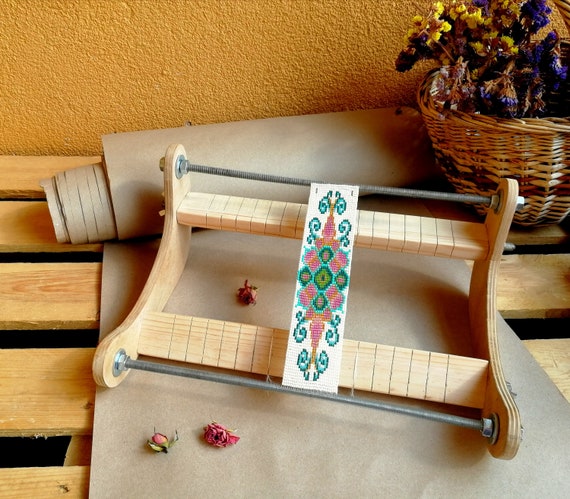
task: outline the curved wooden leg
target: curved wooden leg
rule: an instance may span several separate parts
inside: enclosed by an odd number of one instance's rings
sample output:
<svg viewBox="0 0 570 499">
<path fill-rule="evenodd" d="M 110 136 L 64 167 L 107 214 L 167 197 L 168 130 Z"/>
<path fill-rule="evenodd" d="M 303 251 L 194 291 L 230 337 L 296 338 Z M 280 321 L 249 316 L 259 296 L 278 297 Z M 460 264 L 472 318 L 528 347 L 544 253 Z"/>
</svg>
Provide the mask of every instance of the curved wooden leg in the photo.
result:
<svg viewBox="0 0 570 499">
<path fill-rule="evenodd" d="M 495 458 L 512 459 L 516 454 L 521 440 L 522 428 L 518 409 L 508 388 L 501 365 L 496 325 L 497 316 L 496 295 L 496 280 L 502 253 L 516 206 L 518 193 L 518 185 L 515 180 L 503 180 L 499 187 L 501 203 L 496 211 L 490 210 L 485 223 L 490 241 L 489 256 L 484 260 L 475 260 L 471 280 L 469 302 L 471 326 L 475 352 L 478 357 L 489 360 L 489 370 L 486 394 L 482 417 L 495 419 L 495 433 L 489 440 L 489 451 Z"/>
<path fill-rule="evenodd" d="M 93 363 L 93 373 L 95 381 L 100 385 L 110 387 L 117 386 L 126 376 L 127 372 L 114 373 L 115 358 L 121 349 L 134 360 L 138 357 L 138 346 L 141 320 L 147 311 L 162 311 L 181 275 L 187 259 L 190 243 L 191 228 L 177 223 L 176 216 L 177 209 L 190 187 L 189 175 L 184 176 L 180 179 L 176 178 L 176 169 L 179 158 L 187 156 L 182 145 L 173 145 L 168 148 L 165 158 L 164 179 L 165 219 L 162 241 L 150 275 L 135 306 L 120 326 L 105 337 L 96 350 Z"/>
</svg>

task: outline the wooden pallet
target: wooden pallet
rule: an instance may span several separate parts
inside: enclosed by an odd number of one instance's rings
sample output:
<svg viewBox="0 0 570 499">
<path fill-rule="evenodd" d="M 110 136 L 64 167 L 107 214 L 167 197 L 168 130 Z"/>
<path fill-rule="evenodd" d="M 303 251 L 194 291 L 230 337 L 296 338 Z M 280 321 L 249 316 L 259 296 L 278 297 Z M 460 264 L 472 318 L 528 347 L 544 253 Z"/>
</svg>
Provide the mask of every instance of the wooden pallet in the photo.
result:
<svg viewBox="0 0 570 499">
<path fill-rule="evenodd" d="M 46 335 L 56 335 L 62 330 L 71 330 L 78 335 L 91 334 L 98 326 L 102 244 L 65 246 L 56 242 L 45 200 L 38 180 L 69 168 L 94 163 L 98 158 L 22 157 L 0 156 L 0 325 L 3 332 L 37 330 Z M 64 435 L 72 437 L 64 465 L 44 468 L 0 468 L 0 497 L 51 497 L 66 493 L 66 497 L 87 497 L 95 384 L 90 373 L 94 346 L 85 348 L 0 349 L 0 436 L 5 437 L 22 437 L 46 437 Z M 566 225 L 528 230 L 512 230 L 508 240 L 520 246 L 542 245 L 541 253 L 505 255 L 501 264 L 498 288 L 498 308 L 506 319 L 570 318 L 570 284 L 568 280 L 570 265 L 570 224 Z M 524 343 L 570 402 L 570 339 L 529 340 Z M 434 213 L 442 209 L 440 205 L 432 205 Z"/>
</svg>

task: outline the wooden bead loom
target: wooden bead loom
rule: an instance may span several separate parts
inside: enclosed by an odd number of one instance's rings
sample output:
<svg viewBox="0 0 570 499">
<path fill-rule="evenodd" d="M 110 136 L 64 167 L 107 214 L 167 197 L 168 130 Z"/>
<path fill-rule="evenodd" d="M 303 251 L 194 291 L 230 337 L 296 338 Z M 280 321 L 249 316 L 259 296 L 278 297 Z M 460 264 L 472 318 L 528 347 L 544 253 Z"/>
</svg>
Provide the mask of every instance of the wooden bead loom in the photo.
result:
<svg viewBox="0 0 570 499">
<path fill-rule="evenodd" d="M 470 408 L 480 411 L 481 417 L 473 419 L 371 398 L 294 389 L 272 382 L 243 376 L 137 359 L 138 355 L 276 377 L 282 377 L 289 332 L 273 328 L 164 313 L 164 308 L 182 273 L 188 256 L 192 227 L 196 227 L 290 238 L 302 238 L 307 205 L 191 192 L 189 177 L 181 166 L 186 163 L 186 154 L 182 145 L 172 145 L 167 150 L 163 165 L 164 175 L 165 219 L 162 240 L 152 271 L 136 304 L 122 324 L 102 340 L 95 353 L 93 368 L 95 381 L 101 386 L 112 387 L 118 386 L 132 368 L 340 401 L 412 415 L 478 430 L 487 438 L 489 452 L 496 458 L 511 459 L 516 455 L 521 440 L 522 428 L 519 413 L 503 375 L 499 354 L 496 326 L 496 280 L 498 267 L 512 219 L 519 202 L 516 180 L 503 179 L 494 195 L 484 223 L 477 223 L 359 210 L 355 246 L 368 248 L 474 261 L 469 293 L 470 326 L 476 356 L 472 358 L 344 339 L 339 386 L 348 388 Z M 359 372 L 356 377 L 353 367 L 358 357 Z"/>
</svg>

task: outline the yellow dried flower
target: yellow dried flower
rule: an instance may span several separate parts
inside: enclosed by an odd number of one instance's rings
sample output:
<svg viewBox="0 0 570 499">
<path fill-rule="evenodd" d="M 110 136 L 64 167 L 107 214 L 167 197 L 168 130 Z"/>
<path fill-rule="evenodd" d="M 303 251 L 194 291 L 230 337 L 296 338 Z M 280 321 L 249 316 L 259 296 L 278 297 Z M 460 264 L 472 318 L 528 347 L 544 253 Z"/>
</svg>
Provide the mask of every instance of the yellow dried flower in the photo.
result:
<svg viewBox="0 0 570 499">
<path fill-rule="evenodd" d="M 433 41 L 439 41 L 441 37 L 441 33 L 440 31 L 436 31 L 431 34 L 430 37 Z"/>
<path fill-rule="evenodd" d="M 477 25 L 485 23 L 482 17 L 481 9 L 477 9 L 476 11 L 472 12 L 466 12 L 461 15 L 460 19 L 465 21 L 469 28 L 469 29 L 473 30 L 477 29 Z"/>
<path fill-rule="evenodd" d="M 481 56 L 485 56 L 486 54 L 486 52 L 484 46 L 482 42 L 471 42 L 470 44 L 472 48 L 473 48 L 477 55 Z"/>
<path fill-rule="evenodd" d="M 500 38 L 503 43 L 509 48 L 513 47 L 514 43 L 514 39 L 512 37 L 505 35 Z"/>
<path fill-rule="evenodd" d="M 435 15 L 439 17 L 444 11 L 444 6 L 442 2 L 440 1 L 439 1 L 434 4 L 434 9 Z"/>
<path fill-rule="evenodd" d="M 461 14 L 463 14 L 467 9 L 467 7 L 463 4 L 456 4 L 456 2 L 453 2 L 453 4 L 454 8 L 450 9 L 450 10 L 449 14 L 452 20 L 457 20 Z"/>
</svg>

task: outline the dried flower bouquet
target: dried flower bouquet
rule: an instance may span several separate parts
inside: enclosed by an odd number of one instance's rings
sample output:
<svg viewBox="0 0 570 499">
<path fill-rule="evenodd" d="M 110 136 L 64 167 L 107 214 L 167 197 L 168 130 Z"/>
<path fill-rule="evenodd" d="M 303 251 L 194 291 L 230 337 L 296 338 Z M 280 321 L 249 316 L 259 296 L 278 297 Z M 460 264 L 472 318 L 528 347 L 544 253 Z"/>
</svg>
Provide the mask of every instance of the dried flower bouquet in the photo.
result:
<svg viewBox="0 0 570 499">
<path fill-rule="evenodd" d="M 549 24 L 551 11 L 545 0 L 453 0 L 447 3 L 436 2 L 427 16 L 418 15 L 413 18 L 411 27 L 405 37 L 406 46 L 400 53 L 396 62 L 396 69 L 401 72 L 408 71 L 420 60 L 434 60 L 440 66 L 439 75 L 435 80 L 432 94 L 435 104 L 441 108 L 508 118 L 539 117 L 554 113 L 557 109 L 547 109 L 552 96 L 567 77 L 567 67 L 561 62 L 560 38 L 556 31 L 550 31 L 540 39 L 539 32 Z"/>
</svg>

